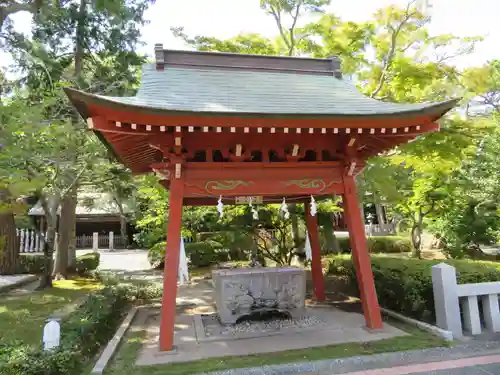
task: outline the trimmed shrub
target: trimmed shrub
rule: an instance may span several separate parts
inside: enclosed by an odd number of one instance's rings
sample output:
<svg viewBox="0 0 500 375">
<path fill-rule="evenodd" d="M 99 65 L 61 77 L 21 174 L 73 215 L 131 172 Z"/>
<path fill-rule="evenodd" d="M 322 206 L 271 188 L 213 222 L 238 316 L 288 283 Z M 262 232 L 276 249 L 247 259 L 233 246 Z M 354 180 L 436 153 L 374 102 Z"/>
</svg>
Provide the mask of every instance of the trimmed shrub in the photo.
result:
<svg viewBox="0 0 500 375">
<path fill-rule="evenodd" d="M 425 260 L 383 257 L 372 256 L 372 266 L 377 293 L 380 305 L 416 319 L 435 322 L 431 269 L 432 266 L 441 262 L 436 260 Z M 500 264 L 492 262 L 469 261 L 463 260 L 446 260 L 445 262 L 457 268 L 458 283 L 474 283 L 500 281 Z M 353 291 L 357 291 L 357 280 L 352 259 L 340 256 L 332 258 L 328 266 L 328 273 L 346 276 Z"/>
<path fill-rule="evenodd" d="M 38 275 L 44 273 L 45 265 L 45 258 L 43 254 L 21 254 L 19 257 L 19 273 L 24 274 L 34 274 Z M 99 266 L 100 258 L 100 254 L 96 252 L 88 253 L 77 257 L 76 267 L 75 268 L 77 272 L 82 274 L 87 273 L 94 270 Z"/>
<path fill-rule="evenodd" d="M 76 262 L 76 266 L 75 268 L 78 274 L 84 274 L 97 269 L 100 263 L 100 253 L 96 252 L 91 252 L 93 253 L 88 253 L 77 257 Z"/>
<path fill-rule="evenodd" d="M 19 259 L 19 273 L 26 274 L 37 274 L 35 275 L 43 274 L 45 268 L 44 259 L 45 259 L 43 254 L 20 254 Z"/>
<path fill-rule="evenodd" d="M 133 234 L 133 238 L 138 247 L 143 248 L 150 248 L 160 241 L 165 240 L 165 228 L 161 227 L 151 228 L 145 229 L 140 232 Z"/>
<path fill-rule="evenodd" d="M 205 240 L 207 241 L 199 242 L 189 243 L 185 245 L 186 255 L 189 259 L 192 267 L 206 267 L 211 265 L 229 261 L 229 252 L 225 249 L 223 249 L 222 245 L 218 242 L 210 240 Z"/>
<path fill-rule="evenodd" d="M 82 306 L 61 323 L 61 346 L 54 351 L 43 351 L 41 347 L 35 347 L 24 345 L 8 345 L 0 346 L 0 375 L 46 375 L 81 374 L 85 368 L 87 361 L 94 356 L 102 345 L 110 339 L 126 312 L 131 300 L 139 298 L 145 299 L 161 297 L 161 289 L 148 286 L 117 285 L 105 288 L 95 294 L 89 296 Z"/>
<path fill-rule="evenodd" d="M 409 238 L 398 236 L 374 236 L 367 238 L 367 242 L 368 248 L 371 253 L 396 253 L 411 252 L 411 242 Z M 342 253 L 350 253 L 351 249 L 349 237 L 337 237 L 338 242 Z"/>
<path fill-rule="evenodd" d="M 253 248 L 256 246 L 252 235 L 243 231 L 218 231 L 216 232 L 204 233 L 199 235 L 200 239 L 203 238 L 203 242 L 208 240 L 217 242 L 223 249 L 227 249 L 228 256 L 231 261 L 244 261 L 248 260 Z"/>
<path fill-rule="evenodd" d="M 148 261 L 153 269 L 160 269 L 164 268 L 165 251 L 166 247 L 166 241 L 162 241 L 157 243 L 151 247 L 148 251 Z"/>
<path fill-rule="evenodd" d="M 186 256 L 188 257 L 191 267 L 204 267 L 228 261 L 229 259 L 229 251 L 223 248 L 223 246 L 218 242 L 211 240 L 206 240 L 201 242 L 187 243 L 185 245 Z M 155 268 L 160 269 L 164 267 L 164 263 L 166 243 L 164 241 L 156 244 L 148 250 L 148 260 L 152 267 Z"/>
</svg>

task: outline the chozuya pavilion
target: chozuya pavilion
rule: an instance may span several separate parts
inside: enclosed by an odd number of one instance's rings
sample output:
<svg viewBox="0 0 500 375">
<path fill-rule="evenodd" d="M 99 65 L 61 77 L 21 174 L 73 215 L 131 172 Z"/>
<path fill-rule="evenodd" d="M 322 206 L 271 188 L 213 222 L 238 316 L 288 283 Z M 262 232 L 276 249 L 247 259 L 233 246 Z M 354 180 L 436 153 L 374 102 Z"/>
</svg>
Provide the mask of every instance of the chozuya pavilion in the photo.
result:
<svg viewBox="0 0 500 375">
<path fill-rule="evenodd" d="M 144 65 L 140 87 L 135 97 L 109 97 L 66 88 L 66 93 L 75 107 L 97 135 L 133 173 L 138 174 L 154 171 L 161 176 L 165 188 L 170 190 L 170 205 L 160 327 L 160 350 L 170 351 L 173 344 L 182 208 L 186 205 L 215 205 L 221 197 L 228 205 L 252 196 L 265 203 L 286 201 L 298 203 L 309 203 L 312 197 L 318 199 L 335 195 L 342 195 L 366 325 L 372 329 L 382 328 L 382 323 L 356 190 L 355 177 L 363 168 L 367 159 L 410 141 L 422 134 L 439 130 L 438 119 L 455 106 L 456 100 L 422 104 L 398 104 L 383 102 L 364 96 L 349 82 L 343 81 L 338 58 L 321 59 L 164 50 L 162 45 L 155 45 L 155 63 Z M 316 216 L 311 215 L 309 204 L 305 204 L 308 231 L 312 248 L 312 270 L 315 299 L 325 299 Z"/>
</svg>

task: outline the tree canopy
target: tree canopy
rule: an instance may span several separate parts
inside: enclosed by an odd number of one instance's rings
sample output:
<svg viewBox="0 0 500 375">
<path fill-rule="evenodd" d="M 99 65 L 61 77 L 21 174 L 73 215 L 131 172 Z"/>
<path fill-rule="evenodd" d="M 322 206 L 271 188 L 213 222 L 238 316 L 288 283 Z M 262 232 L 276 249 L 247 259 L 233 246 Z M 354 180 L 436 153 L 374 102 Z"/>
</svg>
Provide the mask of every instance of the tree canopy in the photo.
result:
<svg viewBox="0 0 500 375">
<path fill-rule="evenodd" d="M 455 63 L 457 58 L 473 53 L 481 38 L 476 36 L 432 35 L 429 30 L 430 16 L 412 2 L 404 7 L 391 6 L 381 9 L 365 22 L 353 22 L 328 12 L 329 0 L 260 0 L 259 6 L 276 25 L 275 37 L 267 37 L 254 32 L 221 39 L 208 35 L 188 35 L 180 24 L 171 33 L 195 50 L 269 55 L 326 57 L 337 56 L 341 59 L 343 76 L 368 96 L 382 101 L 412 103 L 461 98 L 460 107 L 440 121 L 440 130 L 369 160 L 362 174 L 358 176 L 359 195 L 366 203 L 386 206 L 391 219 L 410 231 L 415 255 L 421 254 L 423 230 L 435 232 L 451 256 L 476 256 L 481 245 L 499 242 L 499 229 L 500 79 L 500 61 L 460 70 Z M 120 211 L 122 238 L 127 237 L 127 222 L 134 220 L 137 226 L 136 243 L 149 247 L 164 239 L 169 195 L 153 175 L 133 177 L 86 128 L 61 90 L 70 86 L 94 93 L 121 96 L 134 94 L 140 79 L 139 68 L 148 59 L 137 52 L 146 9 L 153 4 L 154 0 L 57 0 L 12 1 L 0 6 L 0 48 L 12 56 L 15 79 L 0 73 L 0 245 L 9 249 L 0 265 L 0 272 L 14 272 L 17 254 L 14 217 L 27 211 L 26 197 L 33 196 L 42 202 L 48 224 L 46 254 L 47 268 L 64 277 L 74 260 L 75 213 L 78 189 L 93 185 L 98 191 L 109 193 Z M 215 207 L 186 208 L 184 212 L 184 234 L 191 238 L 206 232 L 233 233 L 223 241 L 235 244 L 237 234 L 246 247 L 248 238 L 254 238 L 254 248 L 274 261 L 285 263 L 303 247 L 303 208 L 291 204 L 290 219 L 282 217 L 276 205 L 228 207 L 224 219 L 220 221 Z M 342 210 L 336 197 L 318 203 L 318 214 L 328 247 L 338 248 L 331 236 L 335 213 Z M 16 32 L 11 15 L 25 10 L 32 13 L 31 38 Z M 71 249 L 68 253 L 57 254 L 54 268 L 51 263 L 57 232 L 60 249 Z M 125 214 L 123 204 L 131 196 L 135 206 L 134 214 Z M 63 225 L 57 226 L 57 215 L 60 210 Z M 264 235 L 262 230 L 268 230 L 272 237 Z"/>
</svg>

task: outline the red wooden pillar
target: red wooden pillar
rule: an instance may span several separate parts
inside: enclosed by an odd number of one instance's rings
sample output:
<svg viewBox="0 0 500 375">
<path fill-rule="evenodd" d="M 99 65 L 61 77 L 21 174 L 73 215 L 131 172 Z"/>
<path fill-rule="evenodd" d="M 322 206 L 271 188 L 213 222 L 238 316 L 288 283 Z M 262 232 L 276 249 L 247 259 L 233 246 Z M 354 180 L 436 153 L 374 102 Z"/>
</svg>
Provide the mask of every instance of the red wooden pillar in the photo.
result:
<svg viewBox="0 0 500 375">
<path fill-rule="evenodd" d="M 317 217 L 310 214 L 310 207 L 309 203 L 305 203 L 306 224 L 312 251 L 312 259 L 311 266 L 313 285 L 314 294 L 314 298 L 318 301 L 325 301 L 324 284 L 324 278 L 322 270 L 320 247 L 319 235 L 318 230 Z"/>
<path fill-rule="evenodd" d="M 364 225 L 358 203 L 356 192 L 356 184 L 353 176 L 344 176 L 344 187 L 345 191 L 343 196 L 344 210 L 344 216 L 347 224 L 352 252 L 352 256 L 355 267 L 363 310 L 367 327 L 374 329 L 382 328 L 382 321 L 380 309 L 378 302 L 367 244 Z"/>
<path fill-rule="evenodd" d="M 171 179 L 170 187 L 169 210 L 166 251 L 165 256 L 165 263 L 163 283 L 163 293 L 161 310 L 160 333 L 159 341 L 161 351 L 169 351 L 173 349 L 174 329 L 176 310 L 176 301 L 177 283 L 180 252 L 180 248 L 184 183 L 183 179 Z"/>
</svg>

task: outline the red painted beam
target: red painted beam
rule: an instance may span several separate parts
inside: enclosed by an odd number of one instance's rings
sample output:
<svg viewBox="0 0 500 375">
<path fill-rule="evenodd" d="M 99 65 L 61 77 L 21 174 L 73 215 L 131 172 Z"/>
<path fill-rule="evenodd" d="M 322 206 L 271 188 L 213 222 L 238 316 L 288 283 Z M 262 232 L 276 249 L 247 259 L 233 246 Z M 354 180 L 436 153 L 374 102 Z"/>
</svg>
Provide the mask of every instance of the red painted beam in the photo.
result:
<svg viewBox="0 0 500 375">
<path fill-rule="evenodd" d="M 368 328 L 379 329 L 383 327 L 380 309 L 378 302 L 373 275 L 364 226 L 359 207 L 354 177 L 350 176 L 344 176 L 345 192 L 343 196 L 344 208 L 344 215 L 349 232 L 349 238 L 352 251 L 352 256 L 355 267 L 362 306 L 365 319 Z"/>
<path fill-rule="evenodd" d="M 176 310 L 176 301 L 177 283 L 180 252 L 180 245 L 182 221 L 183 193 L 184 187 L 184 183 L 181 179 L 172 180 L 169 201 L 169 213 L 167 235 L 168 240 L 165 253 L 165 262 L 163 282 L 163 294 L 162 299 L 159 340 L 161 351 L 170 351 L 173 349 L 174 337 L 174 330 Z"/>
<path fill-rule="evenodd" d="M 218 127 L 217 126 L 248 127 L 303 128 L 353 128 L 357 127 L 366 128 L 402 127 L 414 125 L 419 125 L 433 122 L 439 118 L 442 114 L 428 114 L 412 116 L 368 118 L 364 117 L 342 116 L 333 118 L 315 117 L 304 115 L 276 117 L 276 115 L 267 117 L 259 114 L 251 115 L 240 114 L 236 116 L 224 115 L 212 115 L 208 113 L 202 115 L 189 113 L 173 112 L 167 114 L 161 113 L 155 114 L 150 111 L 123 110 L 92 104 L 88 104 L 89 113 L 93 116 L 102 116 L 111 121 L 117 121 L 125 123 L 147 124 L 155 126 L 181 126 L 185 127 L 194 125 Z"/>
<path fill-rule="evenodd" d="M 299 197 L 291 195 L 277 195 L 273 196 L 266 196 L 263 200 L 263 204 L 278 204 L 282 202 L 283 197 L 291 203 L 296 203 L 298 204 L 307 202 L 310 200 L 309 196 L 305 197 Z M 218 204 L 218 197 L 184 197 L 184 206 L 214 206 Z M 224 205 L 231 205 L 236 204 L 233 197 L 224 197 Z M 331 196 L 316 196 L 315 198 L 318 200 Z"/>
<path fill-rule="evenodd" d="M 314 296 L 317 301 L 325 301 L 324 282 L 324 278 L 322 269 L 320 245 L 318 225 L 316 216 L 311 216 L 310 204 L 309 202 L 305 204 L 305 208 L 306 224 L 311 247 L 312 256 L 311 269 L 313 284 Z"/>
</svg>

